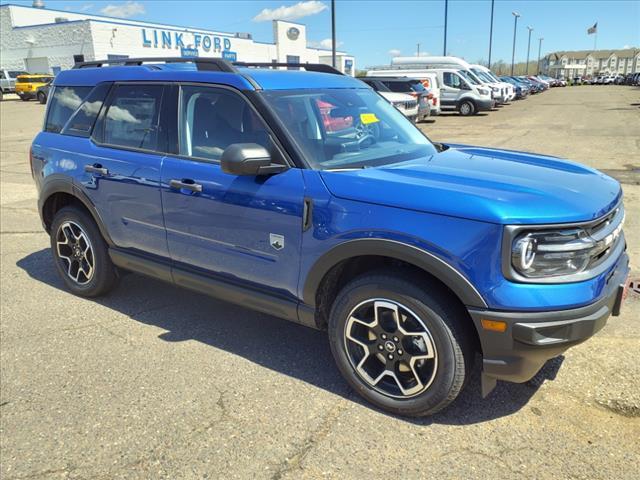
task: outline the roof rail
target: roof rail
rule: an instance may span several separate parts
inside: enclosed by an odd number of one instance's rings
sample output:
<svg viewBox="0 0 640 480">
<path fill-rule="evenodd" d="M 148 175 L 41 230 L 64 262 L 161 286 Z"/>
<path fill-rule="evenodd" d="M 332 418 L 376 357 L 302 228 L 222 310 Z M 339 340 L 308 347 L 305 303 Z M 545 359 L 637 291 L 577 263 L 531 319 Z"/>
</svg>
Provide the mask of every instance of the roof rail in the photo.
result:
<svg viewBox="0 0 640 480">
<path fill-rule="evenodd" d="M 237 71 L 229 61 L 219 58 L 203 58 L 197 57 L 193 58 L 185 57 L 146 57 L 142 58 L 126 58 L 102 60 L 76 63 L 73 68 L 77 69 L 95 67 L 101 67 L 104 65 L 110 65 L 139 66 L 145 63 L 194 63 L 199 71 L 215 71 L 237 73 Z"/>
<path fill-rule="evenodd" d="M 281 62 L 234 62 L 233 66 L 244 67 L 273 68 L 280 67 L 286 67 L 303 68 L 308 71 L 342 75 L 344 74 L 330 65 L 315 63 L 303 63 Z"/>
</svg>

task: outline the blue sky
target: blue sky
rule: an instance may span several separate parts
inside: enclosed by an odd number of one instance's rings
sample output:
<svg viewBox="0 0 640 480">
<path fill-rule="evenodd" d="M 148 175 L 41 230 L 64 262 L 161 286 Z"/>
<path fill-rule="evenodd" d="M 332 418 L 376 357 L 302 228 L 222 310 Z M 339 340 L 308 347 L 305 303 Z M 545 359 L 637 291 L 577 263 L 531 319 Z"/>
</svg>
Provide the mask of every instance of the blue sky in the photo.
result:
<svg viewBox="0 0 640 480">
<path fill-rule="evenodd" d="M 586 29 L 598 21 L 598 49 L 614 49 L 629 46 L 640 47 L 640 0 L 495 0 L 492 60 L 502 59 L 510 63 L 514 20 L 511 12 L 515 10 L 521 15 L 518 21 L 516 61 L 525 61 L 527 52 L 527 25 L 532 26 L 531 59 L 537 58 L 538 38 L 543 36 L 542 53 L 560 50 L 593 49 L 594 35 L 587 36 Z M 114 15 L 133 19 L 212 29 L 231 32 L 240 31 L 251 32 L 256 40 L 269 42 L 273 39 L 270 18 L 276 16 L 293 16 L 294 21 L 308 25 L 308 39 L 318 45 L 330 47 L 330 0 L 294 1 L 220 1 L 66 0 L 45 0 L 46 7 L 55 9 Z M 401 1 L 383 0 L 336 0 L 337 35 L 339 48 L 355 55 L 358 67 L 388 63 L 393 50 L 405 55 L 414 55 L 419 41 L 421 51 L 441 55 L 443 50 L 444 0 Z M 488 58 L 490 0 L 449 0 L 447 49 L 450 54 L 461 56 L 471 61 Z M 14 0 L 6 3 L 31 5 L 32 0 Z"/>
</svg>

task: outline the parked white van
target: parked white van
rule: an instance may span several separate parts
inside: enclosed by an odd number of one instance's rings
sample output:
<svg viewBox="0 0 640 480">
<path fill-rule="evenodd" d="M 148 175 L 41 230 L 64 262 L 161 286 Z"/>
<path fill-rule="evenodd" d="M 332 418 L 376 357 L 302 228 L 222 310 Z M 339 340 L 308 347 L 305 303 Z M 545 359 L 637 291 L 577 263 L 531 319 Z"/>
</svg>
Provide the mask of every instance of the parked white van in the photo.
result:
<svg viewBox="0 0 640 480">
<path fill-rule="evenodd" d="M 507 102 L 511 101 L 515 98 L 516 94 L 515 89 L 513 85 L 509 83 L 501 81 L 490 69 L 482 65 L 472 64 L 470 66 L 473 72 L 477 74 L 478 76 L 483 75 L 495 83 L 505 90 L 506 94 L 506 98 Z"/>
<path fill-rule="evenodd" d="M 450 56 L 422 56 L 418 57 L 396 57 L 391 60 L 394 67 L 404 67 L 432 69 L 435 68 L 453 68 L 457 70 L 464 70 L 468 72 L 466 76 L 470 76 L 475 80 L 490 89 L 492 98 L 498 103 L 506 103 L 508 97 L 506 86 L 499 82 L 492 81 L 492 79 L 485 79 L 479 78 L 478 74 L 474 72 L 471 65 L 461 58 Z"/>
<path fill-rule="evenodd" d="M 482 85 L 470 76 L 468 71 L 462 69 L 444 68 L 439 69 L 434 69 L 430 71 L 437 74 L 440 85 L 441 103 L 442 110 L 457 110 L 462 116 L 474 115 L 481 111 L 488 111 L 492 109 L 495 103 L 491 96 L 491 92 L 486 86 Z"/>
<path fill-rule="evenodd" d="M 440 85 L 436 74 L 423 69 L 407 69 L 400 67 L 393 67 L 385 66 L 367 71 L 366 77 L 406 77 L 420 80 L 425 88 L 428 88 L 433 97 L 431 100 L 431 116 L 440 114 L 441 109 L 441 100 Z"/>
</svg>

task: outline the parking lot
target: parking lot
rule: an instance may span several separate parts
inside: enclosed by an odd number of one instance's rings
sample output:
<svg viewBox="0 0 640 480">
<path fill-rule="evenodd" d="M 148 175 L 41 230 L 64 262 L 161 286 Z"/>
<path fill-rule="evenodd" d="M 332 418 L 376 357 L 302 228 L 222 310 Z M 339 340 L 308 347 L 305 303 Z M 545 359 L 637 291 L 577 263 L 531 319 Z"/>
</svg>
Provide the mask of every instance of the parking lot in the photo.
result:
<svg viewBox="0 0 640 480">
<path fill-rule="evenodd" d="M 591 340 L 568 351 L 563 358 L 550 362 L 540 375 L 527 384 L 500 384 L 488 398 L 481 399 L 478 371 L 463 394 L 449 409 L 428 419 L 410 420 L 379 412 L 353 394 L 335 369 L 325 334 L 136 275 L 127 275 L 113 295 L 93 301 L 69 295 L 55 271 L 49 250 L 49 239 L 41 228 L 28 162 L 29 143 L 41 126 L 44 105 L 8 99 L 0 104 L 1 140 L 1 210 L 0 437 L 2 456 L 0 475 L 4 480 L 30 478 L 394 478 L 637 478 L 640 461 L 640 295 L 630 294 L 620 317 L 610 318 L 608 325 Z M 485 145 L 562 156 L 603 170 L 623 183 L 627 213 L 625 227 L 634 278 L 640 277 L 640 88 L 625 86 L 580 86 L 555 89 L 472 118 L 447 113 L 419 126 L 435 141 Z"/>
</svg>

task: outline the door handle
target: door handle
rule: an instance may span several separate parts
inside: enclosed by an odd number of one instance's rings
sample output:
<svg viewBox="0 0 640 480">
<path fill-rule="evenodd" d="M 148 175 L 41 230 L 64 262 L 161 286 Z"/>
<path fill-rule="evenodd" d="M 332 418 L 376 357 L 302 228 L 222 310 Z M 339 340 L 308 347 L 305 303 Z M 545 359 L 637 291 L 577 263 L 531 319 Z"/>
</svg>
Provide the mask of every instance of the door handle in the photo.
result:
<svg viewBox="0 0 640 480">
<path fill-rule="evenodd" d="M 103 165 L 97 163 L 96 164 L 90 165 L 85 165 L 84 170 L 88 173 L 94 173 L 106 176 L 107 174 L 108 176 L 108 169 L 101 166 Z"/>
<path fill-rule="evenodd" d="M 196 183 L 190 179 L 184 179 L 180 180 L 172 179 L 169 183 L 170 187 L 174 189 L 185 189 L 196 192 L 202 192 L 202 185 Z"/>
</svg>

